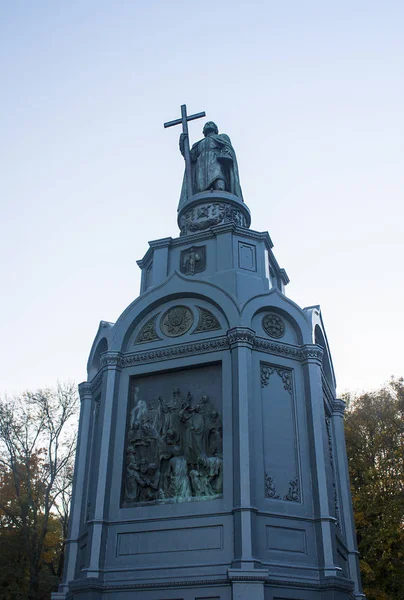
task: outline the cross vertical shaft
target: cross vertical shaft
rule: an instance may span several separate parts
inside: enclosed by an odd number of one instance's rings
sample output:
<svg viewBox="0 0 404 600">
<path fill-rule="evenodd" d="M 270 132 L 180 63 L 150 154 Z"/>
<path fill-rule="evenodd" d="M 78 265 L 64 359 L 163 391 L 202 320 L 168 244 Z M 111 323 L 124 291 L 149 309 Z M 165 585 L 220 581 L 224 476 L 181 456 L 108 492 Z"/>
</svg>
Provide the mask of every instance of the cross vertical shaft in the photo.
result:
<svg viewBox="0 0 404 600">
<path fill-rule="evenodd" d="M 182 132 L 185 136 L 184 145 L 185 173 L 186 182 L 187 190 L 187 197 L 189 198 L 193 195 L 192 180 L 192 174 L 191 165 L 190 150 L 188 130 L 188 121 L 189 121 L 206 116 L 205 112 L 196 113 L 196 114 L 188 116 L 186 106 L 185 104 L 181 106 L 181 119 L 177 119 L 169 122 L 164 123 L 164 127 L 167 128 L 176 125 L 182 124 Z"/>
</svg>

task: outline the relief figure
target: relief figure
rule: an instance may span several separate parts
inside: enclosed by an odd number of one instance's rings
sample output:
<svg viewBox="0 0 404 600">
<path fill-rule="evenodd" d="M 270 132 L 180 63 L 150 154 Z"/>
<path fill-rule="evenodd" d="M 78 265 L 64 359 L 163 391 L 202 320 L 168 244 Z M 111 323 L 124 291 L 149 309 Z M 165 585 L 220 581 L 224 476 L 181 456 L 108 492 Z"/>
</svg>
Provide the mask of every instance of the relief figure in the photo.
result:
<svg viewBox="0 0 404 600">
<path fill-rule="evenodd" d="M 223 479 L 222 418 L 215 405 L 207 394 L 203 394 L 196 403 L 189 390 L 185 399 L 178 388 L 174 388 L 172 395 L 167 400 L 160 395 L 147 401 L 141 397 L 139 387 L 134 386 L 133 405 L 129 413 L 126 447 L 126 464 L 124 474 L 124 501 L 130 504 L 140 502 L 152 502 L 187 501 L 194 499 L 218 497 L 223 493 Z"/>
</svg>

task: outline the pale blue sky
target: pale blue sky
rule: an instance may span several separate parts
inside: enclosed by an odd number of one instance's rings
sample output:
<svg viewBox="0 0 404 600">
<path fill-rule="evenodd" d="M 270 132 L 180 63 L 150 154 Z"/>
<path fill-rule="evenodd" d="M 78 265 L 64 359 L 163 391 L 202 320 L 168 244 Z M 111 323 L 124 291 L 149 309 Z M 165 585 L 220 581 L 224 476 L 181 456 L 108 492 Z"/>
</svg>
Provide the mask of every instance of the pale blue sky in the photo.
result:
<svg viewBox="0 0 404 600">
<path fill-rule="evenodd" d="M 178 117 L 181 103 L 187 103 L 190 112 L 204 111 L 231 137 L 238 156 L 244 198 L 252 213 L 252 228 L 270 231 L 276 256 L 291 278 L 286 294 L 302 306 L 321 304 L 340 391 L 376 387 L 392 375 L 404 375 L 403 351 L 404 161 L 403 135 L 404 59 L 404 2 L 352 0 L 217 2 L 90 0 L 4 0 L 0 3 L 1 155 L 0 199 L 1 203 L 1 393 L 54 384 L 56 380 L 84 380 L 87 357 L 100 320 L 114 321 L 139 292 L 139 272 L 135 261 L 146 253 L 148 240 L 177 235 L 176 211 L 183 169 L 175 128 L 163 130 L 163 122 Z M 192 142 L 200 138 L 203 123 L 196 121 L 189 126 Z"/>
</svg>

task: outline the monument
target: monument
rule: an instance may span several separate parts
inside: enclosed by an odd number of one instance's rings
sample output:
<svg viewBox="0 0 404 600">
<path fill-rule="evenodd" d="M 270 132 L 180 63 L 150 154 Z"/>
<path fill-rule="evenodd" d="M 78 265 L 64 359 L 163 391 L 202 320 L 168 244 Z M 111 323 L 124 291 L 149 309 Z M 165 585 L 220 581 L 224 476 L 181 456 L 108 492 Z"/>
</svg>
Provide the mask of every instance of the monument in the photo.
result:
<svg viewBox="0 0 404 600">
<path fill-rule="evenodd" d="M 242 194 L 236 154 L 230 139 L 210 120 L 203 127 L 204 138 L 189 147 L 188 122 L 206 115 L 188 115 L 184 105 L 181 118 L 164 124 L 167 128 L 181 123 L 180 150 L 186 163 L 178 211 L 179 237 L 154 240 L 139 264 L 142 273 L 140 294 L 115 323 L 101 322 L 90 353 L 87 382 L 80 384 L 81 412 L 70 525 L 63 580 L 53 600 L 345 600 L 362 599 L 343 427 L 344 402 L 336 398 L 334 372 L 319 305 L 301 309 L 283 293 L 289 277 L 275 259 L 269 234 L 250 230 L 250 214 Z"/>
</svg>

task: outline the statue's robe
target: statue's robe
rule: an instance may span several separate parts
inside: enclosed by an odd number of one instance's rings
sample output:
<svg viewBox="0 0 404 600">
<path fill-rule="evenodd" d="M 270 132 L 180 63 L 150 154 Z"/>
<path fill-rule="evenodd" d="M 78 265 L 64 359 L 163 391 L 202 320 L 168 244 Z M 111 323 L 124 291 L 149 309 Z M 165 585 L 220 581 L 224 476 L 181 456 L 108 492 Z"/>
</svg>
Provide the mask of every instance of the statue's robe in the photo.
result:
<svg viewBox="0 0 404 600">
<path fill-rule="evenodd" d="M 225 134 L 214 134 L 206 137 L 194 144 L 190 150 L 192 187 L 193 185 L 192 195 L 211 189 L 217 179 L 221 179 L 225 181 L 226 191 L 235 195 L 243 201 L 243 197 L 239 177 L 237 161 L 235 152 L 229 137 Z M 187 186 L 185 174 L 184 176 L 179 206 L 180 209 L 187 199 Z M 224 163 L 217 159 L 223 152 L 229 155 L 232 159 Z"/>
</svg>

